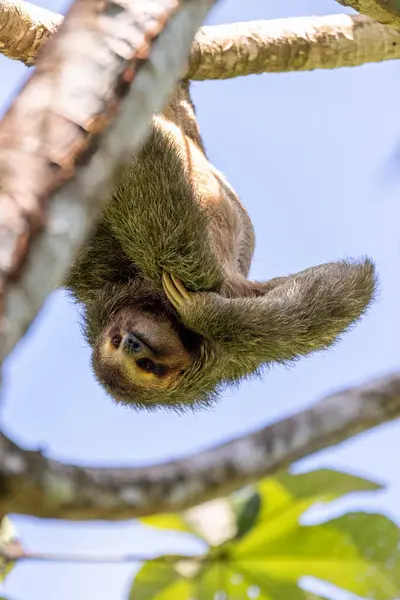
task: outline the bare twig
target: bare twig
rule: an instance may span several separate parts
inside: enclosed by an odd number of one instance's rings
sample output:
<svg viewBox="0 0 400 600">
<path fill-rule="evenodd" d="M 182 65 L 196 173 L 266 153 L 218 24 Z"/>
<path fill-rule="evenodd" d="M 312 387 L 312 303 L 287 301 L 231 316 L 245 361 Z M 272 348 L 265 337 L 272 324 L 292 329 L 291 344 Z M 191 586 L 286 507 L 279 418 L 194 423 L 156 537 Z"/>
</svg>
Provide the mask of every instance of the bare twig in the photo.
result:
<svg viewBox="0 0 400 600">
<path fill-rule="evenodd" d="M 331 395 L 308 410 L 267 426 L 253 433 L 185 458 L 167 463 L 141 468 L 82 468 L 65 464 L 46 458 L 42 453 L 23 450 L 5 436 L 0 434 L 0 489 L 4 490 L 0 498 L 0 513 L 24 513 L 40 517 L 73 519 L 77 520 L 98 519 L 114 520 L 185 509 L 189 507 L 226 494 L 264 476 L 272 474 L 299 459 L 336 444 L 350 437 L 398 417 L 400 413 L 400 372 L 361 386 Z"/>
<path fill-rule="evenodd" d="M 187 0 L 180 5 L 179 0 L 138 0 L 131 2 L 116 0 L 111 4 L 96 0 L 77 0 L 57 34 L 48 44 L 35 72 L 12 105 L 0 126 L 0 211 L 2 215 L 0 258 L 0 296 L 2 313 L 0 346 L 3 359 L 22 335 L 47 295 L 61 280 L 76 251 L 87 236 L 109 195 L 117 167 L 130 156 L 144 137 L 151 115 L 161 109 L 171 89 L 181 72 L 195 33 L 211 5 L 213 0 Z M 41 229 L 47 217 L 47 234 L 39 237 L 30 249 L 34 235 Z M 52 203 L 48 214 L 44 211 L 52 195 Z"/>
<path fill-rule="evenodd" d="M 11 544 L 8 546 L 0 549 L 0 557 L 7 562 L 26 561 L 53 562 L 72 563 L 90 563 L 94 564 L 115 563 L 119 564 L 126 563 L 135 563 L 149 561 L 157 561 L 161 563 L 168 562 L 170 564 L 176 563 L 182 560 L 191 560 L 197 562 L 207 560 L 201 555 L 169 555 L 171 556 L 149 554 L 115 553 L 111 554 L 71 553 L 49 553 L 25 551 L 20 544 Z"/>
</svg>

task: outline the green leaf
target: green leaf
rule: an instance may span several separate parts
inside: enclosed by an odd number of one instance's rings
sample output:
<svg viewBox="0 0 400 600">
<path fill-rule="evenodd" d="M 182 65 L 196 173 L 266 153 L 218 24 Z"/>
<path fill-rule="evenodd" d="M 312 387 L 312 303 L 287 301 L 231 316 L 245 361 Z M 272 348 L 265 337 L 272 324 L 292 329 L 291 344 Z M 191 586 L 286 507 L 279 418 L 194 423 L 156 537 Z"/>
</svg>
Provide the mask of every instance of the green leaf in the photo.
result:
<svg viewBox="0 0 400 600">
<path fill-rule="evenodd" d="M 264 575 L 279 580 L 296 583 L 302 576 L 309 575 L 328 581 L 359 596 L 381 600 L 392 600 L 400 595 L 398 549 L 394 550 L 394 536 L 379 537 L 383 545 L 375 557 L 367 554 L 378 545 L 379 524 L 372 523 L 376 515 L 366 515 L 362 513 L 356 513 L 351 516 L 352 532 L 347 529 L 348 519 L 342 517 L 320 525 L 310 527 L 301 526 L 278 539 L 263 544 L 263 527 L 258 531 L 259 535 L 253 537 L 253 548 L 247 544 L 244 553 L 241 541 L 232 551 L 237 567 L 245 569 L 255 579 Z M 362 545 L 362 532 L 369 527 L 369 518 L 371 518 L 371 528 L 375 533 L 366 536 L 370 545 Z M 397 528 L 390 520 L 385 529 Z M 378 515 L 381 524 L 386 517 Z"/>
<path fill-rule="evenodd" d="M 236 568 L 231 562 L 217 561 L 206 563 L 196 575 L 191 579 L 183 577 L 176 572 L 173 566 L 166 563 L 160 563 L 158 558 L 156 561 L 148 561 L 137 574 L 131 587 L 129 600 L 241 600 L 249 599 L 260 600 L 327 600 L 319 596 L 303 590 L 295 584 L 272 579 L 264 574 L 254 577 L 254 573 Z"/>
<path fill-rule="evenodd" d="M 286 472 L 263 481 L 257 486 L 262 500 L 262 504 L 256 524 L 241 540 L 231 543 L 228 549 L 237 568 L 246 573 L 248 579 L 254 580 L 265 593 L 277 596 L 277 592 L 271 592 L 271 581 L 279 581 L 294 585 L 303 576 L 310 575 L 330 582 L 344 589 L 364 597 L 373 597 L 377 600 L 392 600 L 400 595 L 400 565 L 399 550 L 400 546 L 399 531 L 395 524 L 381 515 L 370 515 L 362 513 L 347 515 L 320 525 L 309 527 L 299 525 L 299 517 L 316 502 L 332 500 L 350 492 L 375 490 L 381 488 L 378 484 L 344 473 L 328 470 L 319 470 L 294 476 Z"/>
<path fill-rule="evenodd" d="M 215 561 L 207 563 L 196 577 L 194 581 L 194 586 L 193 588 L 195 600 L 205 600 L 214 599 L 216 595 L 218 600 L 225 600 L 224 596 L 227 592 L 227 566 L 222 562 L 213 562 Z M 223 597 L 220 599 L 218 598 L 218 594 Z"/>
<path fill-rule="evenodd" d="M 171 565 L 166 562 L 162 562 L 162 556 L 160 558 L 146 562 L 137 573 L 135 576 L 129 592 L 129 600 L 167 600 L 172 597 L 175 600 L 187 600 L 190 596 L 190 582 L 182 577 Z"/>
<path fill-rule="evenodd" d="M 289 490 L 294 497 L 309 496 L 311 491 L 312 494 L 334 493 L 336 495 L 342 495 L 354 492 L 366 491 L 382 489 L 382 484 L 355 475 L 351 473 L 329 469 L 318 469 L 307 472 L 294 474 L 287 471 L 283 471 L 274 478 L 280 482 L 282 486 Z"/>
<path fill-rule="evenodd" d="M 319 596 L 303 590 L 295 584 L 278 581 L 264 575 L 255 579 L 252 573 L 247 572 L 245 568 L 237 569 L 232 562 L 222 562 L 218 564 L 212 564 L 204 567 L 195 580 L 195 584 L 193 588 L 193 597 L 197 600 L 242 600 L 254 598 L 256 600 L 325 600 Z"/>
<path fill-rule="evenodd" d="M 262 497 L 263 503 L 260 519 L 268 518 L 275 512 L 284 508 L 286 504 L 291 503 L 296 500 L 330 501 L 352 492 L 375 491 L 383 487 L 379 484 L 356 476 L 351 474 L 327 469 L 320 469 L 305 473 L 293 474 L 287 471 L 282 472 L 273 478 L 266 478 L 259 483 L 257 488 Z"/>
<path fill-rule="evenodd" d="M 351 492 L 372 491 L 381 488 L 378 484 L 349 474 L 328 470 L 320 470 L 298 475 L 282 473 L 223 499 L 206 504 L 186 512 L 182 520 L 163 515 L 160 522 L 169 525 L 176 523 L 176 529 L 194 532 L 213 543 L 207 529 L 214 533 L 220 528 L 222 543 L 211 548 L 203 563 L 189 558 L 171 565 L 167 556 L 164 565 L 159 560 L 151 566 L 153 570 L 145 571 L 146 565 L 138 574 L 133 584 L 130 600 L 242 600 L 246 598 L 261 600 L 328 600 L 298 587 L 299 579 L 308 575 L 324 580 L 362 597 L 377 600 L 393 600 L 400 595 L 400 532 L 396 525 L 384 516 L 361 513 L 348 514 L 319 525 L 303 526 L 298 522 L 304 512 L 317 502 L 329 502 Z M 229 532 L 236 529 L 236 537 Z"/>
<path fill-rule="evenodd" d="M 237 513 L 237 529 L 236 538 L 240 538 L 250 531 L 250 530 L 254 525 L 259 515 L 262 503 L 261 498 L 259 493 L 253 493 L 248 500 L 244 503 L 239 506 Z"/>
<path fill-rule="evenodd" d="M 190 524 L 186 521 L 182 515 L 173 513 L 164 513 L 166 514 L 153 515 L 140 518 L 140 520 L 144 525 L 161 529 L 174 530 L 185 532 L 193 534 L 194 533 L 193 529 Z"/>
<path fill-rule="evenodd" d="M 295 475 L 285 471 L 272 478 L 268 478 L 260 482 L 257 487 L 261 498 L 261 505 L 256 523 L 257 531 L 253 528 L 243 540 L 243 552 L 247 552 L 246 547 L 253 548 L 261 536 L 263 545 L 283 536 L 296 529 L 300 518 L 306 511 L 318 502 L 326 502 L 334 500 L 348 493 L 359 491 L 374 491 L 381 488 L 379 484 L 355 476 L 347 473 L 343 473 L 327 469 L 323 469 Z M 251 536 L 256 536 L 255 542 Z"/>
<path fill-rule="evenodd" d="M 354 545 L 357 549 L 360 556 L 368 563 L 377 567 L 380 572 L 384 572 L 389 579 L 393 582 L 398 590 L 400 589 L 400 530 L 397 525 L 385 516 L 380 514 L 371 514 L 358 512 L 356 513 L 349 513 L 332 520 L 326 525 L 337 530 L 351 540 Z"/>
<path fill-rule="evenodd" d="M 399 565 L 400 557 L 400 531 L 396 524 L 382 514 L 355 512 L 348 513 L 332 520 L 327 524 L 331 528 L 333 528 L 350 538 L 357 548 L 359 553 L 363 558 L 384 564 L 390 561 L 394 562 L 391 566 Z"/>
</svg>

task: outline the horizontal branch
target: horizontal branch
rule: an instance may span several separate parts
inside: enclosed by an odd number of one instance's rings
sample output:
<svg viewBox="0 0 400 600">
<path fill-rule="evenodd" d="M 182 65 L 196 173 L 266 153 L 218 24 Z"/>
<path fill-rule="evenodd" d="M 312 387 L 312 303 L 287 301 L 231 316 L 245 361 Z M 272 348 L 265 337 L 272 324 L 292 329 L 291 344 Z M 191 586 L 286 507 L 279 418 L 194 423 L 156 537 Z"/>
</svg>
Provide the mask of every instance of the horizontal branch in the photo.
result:
<svg viewBox="0 0 400 600">
<path fill-rule="evenodd" d="M 42 453 L 23 450 L 5 436 L 0 433 L 0 512 L 28 514 L 46 518 L 64 518 L 77 520 L 100 519 L 116 520 L 166 512 L 178 511 L 223 495 L 285 467 L 293 462 L 395 418 L 400 415 L 400 373 L 396 373 L 361 386 L 333 394 L 309 409 L 267 426 L 253 433 L 185 458 L 162 464 L 139 468 L 87 468 L 64 464 L 47 458 Z"/>
<path fill-rule="evenodd" d="M 190 56 L 187 78 L 198 80 L 232 78 L 238 76 L 268 72 L 282 72 L 337 68 L 400 58 L 400 33 L 369 18 L 349 15 L 331 15 L 333 16 L 293 18 L 202 27 L 197 33 Z M 20 0 L 6 0 L 0 4 L 0 52 L 13 59 L 32 65 L 42 45 L 57 28 L 62 21 L 62 16 Z M 382 15 L 383 23 L 389 22 Z"/>
<path fill-rule="evenodd" d="M 366 17 L 341 14 L 321 17 L 303 17 L 203 27 L 198 32 L 192 47 L 187 78 L 199 80 L 232 78 L 245 75 L 269 72 L 309 71 L 316 69 L 329 69 L 358 66 L 363 64 L 400 58 L 400 33 Z"/>
</svg>

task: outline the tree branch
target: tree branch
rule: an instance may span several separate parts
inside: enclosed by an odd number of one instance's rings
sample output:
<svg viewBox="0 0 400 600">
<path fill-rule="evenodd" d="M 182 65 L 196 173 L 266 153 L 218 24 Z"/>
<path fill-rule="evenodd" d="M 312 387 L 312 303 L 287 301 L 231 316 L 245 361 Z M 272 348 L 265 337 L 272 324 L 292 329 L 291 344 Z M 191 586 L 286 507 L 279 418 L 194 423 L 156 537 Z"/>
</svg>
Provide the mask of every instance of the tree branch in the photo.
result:
<svg viewBox="0 0 400 600">
<path fill-rule="evenodd" d="M 267 72 L 281 72 L 309 70 L 323 68 L 337 68 L 400 58 L 400 34 L 370 18 L 348 15 L 334 15 L 323 17 L 310 17 L 283 19 L 202 27 L 197 34 L 191 50 L 187 78 L 200 80 L 229 78 Z M 32 65 L 42 45 L 63 21 L 62 16 L 20 0 L 6 0 L 0 4 L 0 52 L 13 59 Z M 382 17 L 382 23 L 388 22 Z"/>
<path fill-rule="evenodd" d="M 398 0 L 337 0 L 338 3 L 343 6 L 350 7 L 356 11 L 369 17 L 381 23 L 400 30 L 400 5 Z"/>
<path fill-rule="evenodd" d="M 200 80 L 232 78 L 245 75 L 272 72 L 307 71 L 317 69 L 330 69 L 342 67 L 358 66 L 362 64 L 400 58 L 400 33 L 363 16 L 355 16 L 342 14 L 323 17 L 310 17 L 283 19 L 202 27 L 197 34 L 192 47 L 187 78 Z"/>
<path fill-rule="evenodd" d="M 333 394 L 307 410 L 267 426 L 253 433 L 185 458 L 162 464 L 141 468 L 87 468 L 64 464 L 44 457 L 42 453 L 23 450 L 5 436 L 0 434 L 0 513 L 20 513 L 49 518 L 61 518 L 78 520 L 97 519 L 114 520 L 181 510 L 228 493 L 266 475 L 270 475 L 300 459 L 395 418 L 400 415 L 400 373 L 396 373 L 361 386 Z"/>
<path fill-rule="evenodd" d="M 99 553 L 95 554 L 89 553 L 49 553 L 25 551 L 21 543 L 17 541 L 0 548 L 0 558 L 8 562 L 34 561 L 49 562 L 103 564 L 118 563 L 116 564 L 131 563 L 140 563 L 151 560 L 154 562 L 165 563 L 165 557 L 156 553 L 117 553 L 109 554 Z M 168 557 L 168 564 L 173 564 L 183 560 L 192 560 L 198 562 L 204 561 L 204 555 L 183 555 L 175 554 Z"/>
<path fill-rule="evenodd" d="M 21 61 L 28 65 L 33 65 L 41 47 L 57 30 L 63 21 L 63 16 L 47 10 L 30 3 L 19 0 L 2 0 L 0 4 L 0 52 L 9 58 Z"/>
<path fill-rule="evenodd" d="M 171 89 L 181 73 L 195 33 L 212 4 L 212 0 L 179 0 L 137 0 L 133 2 L 114 0 L 111 4 L 96 0 L 77 0 L 57 33 L 49 42 L 35 72 L 14 102 L 0 126 L 0 210 L 1 214 L 0 281 L 1 322 L 0 359 L 5 357 L 25 331 L 49 292 L 60 283 L 66 270 L 94 224 L 111 192 L 117 167 L 128 159 L 144 138 L 151 116 L 161 110 Z M 47 220 L 47 227 L 43 235 L 37 235 Z"/>
</svg>

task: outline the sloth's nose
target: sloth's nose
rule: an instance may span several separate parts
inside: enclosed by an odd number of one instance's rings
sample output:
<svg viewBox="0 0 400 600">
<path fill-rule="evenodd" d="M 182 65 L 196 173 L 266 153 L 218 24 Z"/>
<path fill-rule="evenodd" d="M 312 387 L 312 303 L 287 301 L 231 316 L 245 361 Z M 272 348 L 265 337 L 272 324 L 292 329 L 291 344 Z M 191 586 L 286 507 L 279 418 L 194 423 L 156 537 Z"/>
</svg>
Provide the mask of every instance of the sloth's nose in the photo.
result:
<svg viewBox="0 0 400 600">
<path fill-rule="evenodd" d="M 123 350 L 128 354 L 135 355 L 143 353 L 147 348 L 144 343 L 140 340 L 132 333 L 128 333 L 124 335 L 123 342 Z"/>
</svg>

